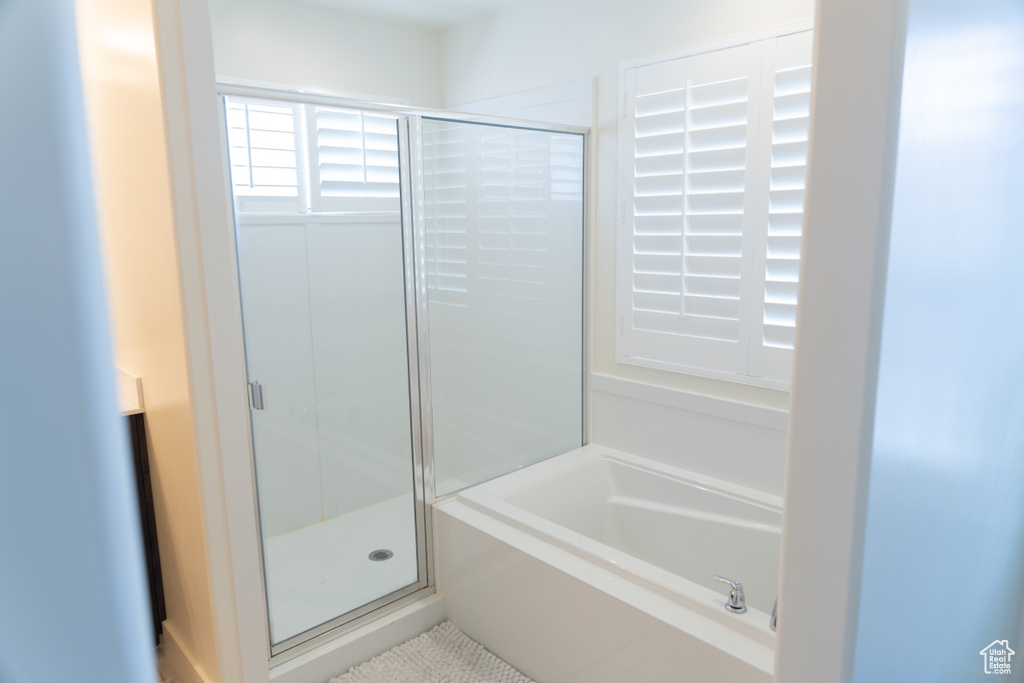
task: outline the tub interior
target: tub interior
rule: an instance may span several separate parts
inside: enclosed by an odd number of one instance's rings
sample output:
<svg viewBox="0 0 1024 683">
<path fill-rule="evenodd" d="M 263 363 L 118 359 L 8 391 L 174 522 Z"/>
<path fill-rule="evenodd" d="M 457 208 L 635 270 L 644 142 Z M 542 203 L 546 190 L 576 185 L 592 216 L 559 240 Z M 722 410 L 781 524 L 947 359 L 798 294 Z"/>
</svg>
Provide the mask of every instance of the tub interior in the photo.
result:
<svg viewBox="0 0 1024 683">
<path fill-rule="evenodd" d="M 581 465 L 497 496 L 510 505 L 726 596 L 729 587 L 712 579 L 715 573 L 743 583 L 748 606 L 770 613 L 776 596 L 781 535 L 781 512 L 776 508 L 694 481 L 657 472 L 607 456 L 587 458 Z"/>
</svg>

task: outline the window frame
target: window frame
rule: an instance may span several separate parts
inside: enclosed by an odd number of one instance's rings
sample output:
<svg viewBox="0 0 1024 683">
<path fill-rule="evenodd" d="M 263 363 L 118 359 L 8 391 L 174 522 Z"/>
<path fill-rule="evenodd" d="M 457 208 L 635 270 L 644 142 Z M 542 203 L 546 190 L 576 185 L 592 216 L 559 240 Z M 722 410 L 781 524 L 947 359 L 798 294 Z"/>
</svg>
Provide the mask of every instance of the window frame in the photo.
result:
<svg viewBox="0 0 1024 683">
<path fill-rule="evenodd" d="M 619 65 L 618 92 L 618 140 L 615 292 L 615 360 L 620 363 L 774 389 L 789 390 L 791 381 L 743 374 L 664 360 L 627 355 L 625 345 L 627 311 L 632 311 L 633 239 L 632 211 L 627 210 L 632 199 L 635 175 L 629 163 L 633 156 L 631 146 L 636 138 L 629 128 L 630 89 L 628 80 L 631 70 L 810 31 L 814 28 L 814 21 L 804 21 L 658 55 L 626 61 Z M 741 319 L 741 340 L 746 346 L 744 352 L 750 355 L 749 328 L 760 326 L 750 324 L 757 313 L 763 317 L 768 205 L 768 193 L 756 192 L 750 200 L 754 207 L 754 234 L 743 239 L 754 243 L 754 266 L 762 271 L 752 275 L 752 301 L 745 319 Z M 772 102 L 774 81 L 765 77 L 766 65 L 763 61 L 757 83 L 761 105 Z M 759 137 L 767 134 L 769 149 L 771 144 L 772 119 L 758 114 L 754 121 Z M 754 168 L 748 171 L 758 178 L 764 170 L 764 164 L 756 159 Z M 757 140 L 756 145 L 760 150 L 764 143 Z M 760 359 L 755 370 L 761 372 Z M 759 188 L 762 183 L 758 179 L 754 184 Z"/>
</svg>

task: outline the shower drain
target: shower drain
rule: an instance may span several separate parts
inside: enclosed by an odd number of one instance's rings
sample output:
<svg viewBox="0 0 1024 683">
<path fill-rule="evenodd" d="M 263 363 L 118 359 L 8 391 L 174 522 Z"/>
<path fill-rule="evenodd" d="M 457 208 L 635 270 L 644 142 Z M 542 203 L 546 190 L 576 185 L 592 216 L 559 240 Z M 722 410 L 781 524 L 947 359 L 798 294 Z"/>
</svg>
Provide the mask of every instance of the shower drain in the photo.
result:
<svg viewBox="0 0 1024 683">
<path fill-rule="evenodd" d="M 368 556 L 369 559 L 376 562 L 388 560 L 388 559 L 392 558 L 394 553 L 390 550 L 386 549 L 378 549 L 371 552 Z"/>
</svg>

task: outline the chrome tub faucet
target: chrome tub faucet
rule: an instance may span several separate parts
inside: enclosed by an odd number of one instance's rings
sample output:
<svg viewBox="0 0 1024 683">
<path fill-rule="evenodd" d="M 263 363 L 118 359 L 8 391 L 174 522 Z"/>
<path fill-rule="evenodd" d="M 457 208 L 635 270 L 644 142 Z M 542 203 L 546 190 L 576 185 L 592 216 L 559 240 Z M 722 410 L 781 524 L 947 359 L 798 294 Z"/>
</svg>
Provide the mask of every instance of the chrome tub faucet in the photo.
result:
<svg viewBox="0 0 1024 683">
<path fill-rule="evenodd" d="M 742 584 L 738 581 L 734 581 L 716 574 L 714 577 L 715 580 L 726 583 L 730 585 L 730 589 L 729 599 L 725 606 L 728 611 L 735 613 L 744 613 L 748 610 L 745 604 L 745 596 Z"/>
</svg>

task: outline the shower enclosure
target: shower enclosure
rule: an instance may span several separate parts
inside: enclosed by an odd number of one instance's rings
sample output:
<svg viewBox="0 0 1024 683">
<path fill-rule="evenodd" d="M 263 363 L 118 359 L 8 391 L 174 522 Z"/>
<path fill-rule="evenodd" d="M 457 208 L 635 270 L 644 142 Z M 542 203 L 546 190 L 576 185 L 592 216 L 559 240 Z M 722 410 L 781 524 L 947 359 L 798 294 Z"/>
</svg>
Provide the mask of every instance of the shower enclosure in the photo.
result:
<svg viewBox="0 0 1024 683">
<path fill-rule="evenodd" d="M 584 444 L 584 169 L 585 129 L 361 103 L 329 97 L 222 85 L 226 137 L 229 150 L 256 493 L 271 653 L 275 656 L 431 585 L 429 512 L 433 499 Z"/>
</svg>

